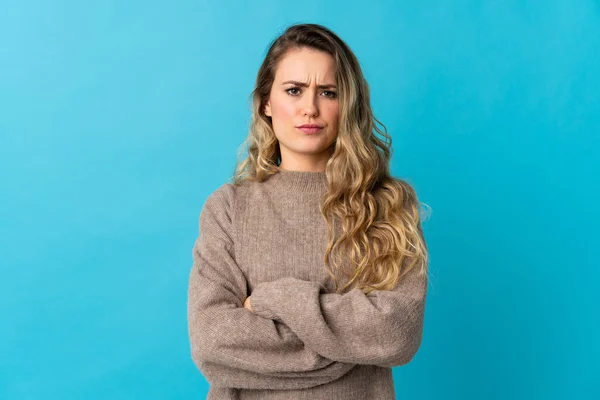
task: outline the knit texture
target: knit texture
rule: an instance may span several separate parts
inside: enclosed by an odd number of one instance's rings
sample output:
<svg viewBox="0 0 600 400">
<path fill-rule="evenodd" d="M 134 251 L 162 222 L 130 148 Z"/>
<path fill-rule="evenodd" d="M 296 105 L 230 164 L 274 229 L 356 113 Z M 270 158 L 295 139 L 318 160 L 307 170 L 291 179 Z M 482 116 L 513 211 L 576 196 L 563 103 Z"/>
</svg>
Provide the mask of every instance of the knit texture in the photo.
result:
<svg viewBox="0 0 600 400">
<path fill-rule="evenodd" d="M 367 296 L 357 288 L 342 294 L 334 293 L 334 283 L 326 270 L 323 259 L 328 239 L 327 225 L 320 213 L 320 199 L 327 189 L 327 173 L 281 170 L 264 182 L 247 182 L 238 187 L 227 182 L 209 195 L 200 213 L 199 234 L 193 246 L 193 264 L 189 277 L 188 300 L 188 327 L 192 359 L 210 385 L 208 399 L 309 399 L 313 400 L 326 399 L 395 399 L 391 367 L 406 364 L 413 358 L 421 344 L 428 281 L 413 268 L 393 290 L 372 292 Z M 242 307 L 248 295 L 253 312 Z M 341 273 L 335 272 L 340 284 L 348 282 Z"/>
</svg>

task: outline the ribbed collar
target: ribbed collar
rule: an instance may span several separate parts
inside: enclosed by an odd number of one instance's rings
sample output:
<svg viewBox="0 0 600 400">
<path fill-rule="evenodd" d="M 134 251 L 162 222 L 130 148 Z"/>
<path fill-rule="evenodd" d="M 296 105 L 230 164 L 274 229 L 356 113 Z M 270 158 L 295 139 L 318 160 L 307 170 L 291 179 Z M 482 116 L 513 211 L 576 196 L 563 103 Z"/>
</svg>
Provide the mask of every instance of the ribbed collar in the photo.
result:
<svg viewBox="0 0 600 400">
<path fill-rule="evenodd" d="M 321 172 L 296 171 L 279 169 L 279 172 L 273 175 L 269 179 L 272 184 L 277 186 L 278 188 L 297 192 L 321 192 L 327 190 L 327 176 L 325 171 Z"/>
</svg>

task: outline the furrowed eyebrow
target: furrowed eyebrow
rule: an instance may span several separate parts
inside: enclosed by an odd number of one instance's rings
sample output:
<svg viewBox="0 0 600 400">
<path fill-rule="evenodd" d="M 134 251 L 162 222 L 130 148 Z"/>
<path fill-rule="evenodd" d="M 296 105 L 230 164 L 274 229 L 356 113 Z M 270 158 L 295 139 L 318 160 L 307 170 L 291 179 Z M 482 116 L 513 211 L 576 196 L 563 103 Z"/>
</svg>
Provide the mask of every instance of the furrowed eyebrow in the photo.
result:
<svg viewBox="0 0 600 400">
<path fill-rule="evenodd" d="M 290 80 L 282 83 L 282 85 L 287 84 L 293 84 L 297 86 L 304 87 L 308 87 L 308 85 L 307 83 L 296 81 Z M 337 87 L 333 84 L 325 84 L 323 85 L 317 85 L 317 89 L 318 88 L 324 89 L 331 88 L 335 89 Z"/>
</svg>

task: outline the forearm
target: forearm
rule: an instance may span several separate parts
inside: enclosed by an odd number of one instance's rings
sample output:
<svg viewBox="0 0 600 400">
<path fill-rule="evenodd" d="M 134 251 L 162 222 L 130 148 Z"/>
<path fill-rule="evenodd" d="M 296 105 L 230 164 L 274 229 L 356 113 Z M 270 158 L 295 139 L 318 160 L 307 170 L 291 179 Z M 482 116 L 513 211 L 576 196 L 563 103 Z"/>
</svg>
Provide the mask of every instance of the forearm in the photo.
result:
<svg viewBox="0 0 600 400">
<path fill-rule="evenodd" d="M 351 369 L 355 364 L 337 362 L 324 357 L 305 345 L 291 329 L 284 323 L 261 317 L 242 307 L 241 299 L 243 295 L 233 295 L 230 286 L 227 290 L 204 273 L 210 269 L 200 268 L 196 265 L 190 273 L 188 303 L 188 327 L 192 358 L 195 364 L 209 381 L 234 383 L 256 387 L 271 384 L 281 388 L 308 387 L 319 385 L 339 378 Z"/>
<path fill-rule="evenodd" d="M 337 379 L 342 376 L 356 366 L 352 364 L 346 364 L 335 362 L 321 369 L 312 371 L 302 372 L 286 372 L 266 374 L 235 368 L 225 365 L 208 361 L 197 360 L 196 365 L 208 382 L 212 385 L 220 387 L 229 387 L 249 389 L 281 389 L 285 390 L 296 389 L 304 389 L 328 383 Z"/>
<path fill-rule="evenodd" d="M 284 323 L 310 348 L 328 359 L 341 362 L 387 366 L 401 365 L 410 361 L 420 346 L 422 335 L 425 304 L 426 281 L 415 278 L 393 291 L 376 291 L 369 297 L 356 288 L 344 294 L 324 293 L 317 283 L 288 277 L 271 282 L 266 282 L 256 286 L 251 299 L 253 310 L 259 315 Z M 296 301 L 288 301 L 291 297 Z"/>
</svg>

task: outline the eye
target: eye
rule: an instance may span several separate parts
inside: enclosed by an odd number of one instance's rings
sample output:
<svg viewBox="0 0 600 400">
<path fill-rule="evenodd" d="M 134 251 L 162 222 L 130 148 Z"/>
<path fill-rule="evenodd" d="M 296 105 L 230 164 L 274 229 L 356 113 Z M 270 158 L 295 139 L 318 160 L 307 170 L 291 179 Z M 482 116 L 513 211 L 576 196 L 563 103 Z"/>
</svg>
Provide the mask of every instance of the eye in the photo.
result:
<svg viewBox="0 0 600 400">
<path fill-rule="evenodd" d="M 337 93 L 334 91 L 325 90 L 323 93 L 326 93 L 325 97 L 329 98 L 333 98 L 332 99 L 337 97 Z M 301 89 L 297 87 L 292 87 L 287 89 L 286 88 L 286 92 L 291 95 L 293 96 L 297 96 L 298 93 L 294 92 L 293 93 L 289 91 L 298 91 Z"/>
</svg>

